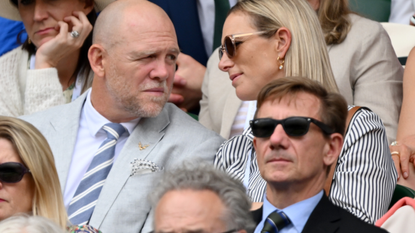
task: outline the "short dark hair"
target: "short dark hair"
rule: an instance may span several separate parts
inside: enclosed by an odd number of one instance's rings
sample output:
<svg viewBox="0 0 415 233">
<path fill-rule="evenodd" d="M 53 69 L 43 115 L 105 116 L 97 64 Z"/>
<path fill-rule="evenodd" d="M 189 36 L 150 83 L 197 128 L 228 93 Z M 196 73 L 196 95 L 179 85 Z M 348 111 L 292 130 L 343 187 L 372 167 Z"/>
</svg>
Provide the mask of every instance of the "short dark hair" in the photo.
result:
<svg viewBox="0 0 415 233">
<path fill-rule="evenodd" d="M 264 102 L 276 100 L 280 101 L 284 97 L 290 96 L 293 100 L 298 93 L 307 93 L 313 95 L 319 99 L 320 105 L 319 113 L 322 122 L 326 124 L 335 132 L 344 135 L 345 131 L 345 125 L 348 112 L 347 107 L 347 102 L 340 94 L 329 92 L 319 83 L 308 78 L 300 77 L 286 77 L 278 79 L 272 81 L 264 87 L 263 87 L 258 96 L 257 101 L 257 109 L 255 114 L 255 118 Z"/>
</svg>

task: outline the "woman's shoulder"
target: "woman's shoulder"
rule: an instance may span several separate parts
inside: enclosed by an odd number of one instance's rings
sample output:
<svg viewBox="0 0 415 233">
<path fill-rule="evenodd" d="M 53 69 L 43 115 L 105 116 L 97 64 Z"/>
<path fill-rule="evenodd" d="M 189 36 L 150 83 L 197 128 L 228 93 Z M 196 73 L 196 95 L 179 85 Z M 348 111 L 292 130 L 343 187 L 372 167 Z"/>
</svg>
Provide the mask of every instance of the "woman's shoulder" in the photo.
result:
<svg viewBox="0 0 415 233">
<path fill-rule="evenodd" d="M 27 53 L 28 52 L 24 50 L 23 51 L 22 46 L 20 46 L 4 54 L 0 57 L 0 61 L 6 60 L 10 60 L 16 58 L 17 58 L 17 59 L 25 53 Z"/>
<path fill-rule="evenodd" d="M 348 16 L 351 23 L 351 28 L 348 34 L 355 34 L 360 36 L 365 35 L 370 35 L 375 36 L 385 31 L 380 23 L 361 16 L 354 13 L 350 13 Z"/>
</svg>

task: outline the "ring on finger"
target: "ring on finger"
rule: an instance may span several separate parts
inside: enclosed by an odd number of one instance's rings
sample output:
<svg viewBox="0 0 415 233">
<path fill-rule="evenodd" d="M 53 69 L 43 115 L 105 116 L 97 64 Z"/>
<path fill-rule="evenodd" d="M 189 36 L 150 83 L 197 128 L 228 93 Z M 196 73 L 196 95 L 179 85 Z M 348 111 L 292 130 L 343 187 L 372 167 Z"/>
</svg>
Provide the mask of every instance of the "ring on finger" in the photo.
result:
<svg viewBox="0 0 415 233">
<path fill-rule="evenodd" d="M 79 37 L 80 33 L 79 35 L 79 32 L 74 30 L 75 31 L 73 31 L 70 33 L 71 37 L 75 38 Z"/>
<path fill-rule="evenodd" d="M 394 141 L 389 145 L 393 146 L 397 146 L 398 144 L 398 142 L 396 141 Z"/>
<path fill-rule="evenodd" d="M 395 151 L 391 152 L 392 157 L 394 155 L 400 156 L 399 155 L 400 153 L 398 151 Z"/>
</svg>

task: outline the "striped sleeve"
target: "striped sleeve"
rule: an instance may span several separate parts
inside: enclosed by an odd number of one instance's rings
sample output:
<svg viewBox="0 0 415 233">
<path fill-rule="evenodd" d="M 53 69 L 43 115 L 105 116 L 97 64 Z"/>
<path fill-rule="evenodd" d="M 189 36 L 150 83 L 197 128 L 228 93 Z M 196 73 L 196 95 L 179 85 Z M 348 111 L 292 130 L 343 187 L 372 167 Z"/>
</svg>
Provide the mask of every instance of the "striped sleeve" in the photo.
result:
<svg viewBox="0 0 415 233">
<path fill-rule="evenodd" d="M 388 146 L 385 129 L 381 120 L 375 113 L 362 107 L 354 116 L 349 125 L 349 130 L 345 138 L 343 147 L 338 160 L 329 197 L 334 204 L 347 210 L 362 220 L 369 223 L 373 223 L 387 212 L 395 187 L 397 178 L 397 173 L 392 160 Z"/>
</svg>

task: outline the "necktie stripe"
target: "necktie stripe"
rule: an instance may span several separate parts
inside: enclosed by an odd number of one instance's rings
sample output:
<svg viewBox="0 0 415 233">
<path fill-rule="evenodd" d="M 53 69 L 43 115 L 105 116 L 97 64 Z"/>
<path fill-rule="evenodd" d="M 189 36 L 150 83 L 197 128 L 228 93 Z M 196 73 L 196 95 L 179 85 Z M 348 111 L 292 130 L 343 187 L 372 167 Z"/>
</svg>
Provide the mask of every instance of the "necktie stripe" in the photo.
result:
<svg viewBox="0 0 415 233">
<path fill-rule="evenodd" d="M 116 144 L 116 140 L 113 140 L 100 147 L 95 155 L 98 155 L 104 151 L 112 147 Z"/>
<path fill-rule="evenodd" d="M 291 222 L 288 217 L 285 213 L 279 210 L 277 210 L 275 211 L 268 215 L 269 216 L 265 219 L 263 228 L 261 231 L 261 233 L 277 233 L 283 229 L 285 227 L 291 223 Z"/>
<path fill-rule="evenodd" d="M 107 138 L 102 143 L 95 154 L 75 193 L 68 208 L 68 213 L 70 222 L 76 225 L 83 224 L 83 225 L 88 223 L 104 185 L 108 175 L 113 165 L 115 149 L 118 138 L 125 132 L 125 128 L 121 124 L 113 123 L 108 123 L 101 128 L 107 133 Z"/>
<path fill-rule="evenodd" d="M 118 140 L 119 136 L 117 132 L 111 128 L 106 126 L 104 126 L 104 129 L 109 133 L 116 139 Z"/>
<path fill-rule="evenodd" d="M 86 173 L 85 174 L 82 180 L 84 180 L 90 176 L 91 175 L 102 169 L 111 165 L 112 165 L 113 161 L 113 159 L 111 159 L 97 166 L 91 170 Z"/>
<path fill-rule="evenodd" d="M 94 200 L 96 201 L 90 203 L 79 209 L 71 215 L 70 214 L 69 219 L 73 218 L 89 209 L 90 209 L 90 208 L 95 206 L 97 202 L 97 200 Z"/>
<path fill-rule="evenodd" d="M 105 180 L 102 181 L 98 183 L 97 183 L 82 193 L 78 195 L 73 198 L 70 204 L 71 205 L 78 201 L 80 199 L 84 197 L 89 193 L 93 191 L 98 188 L 103 186 L 105 182 Z"/>
</svg>

